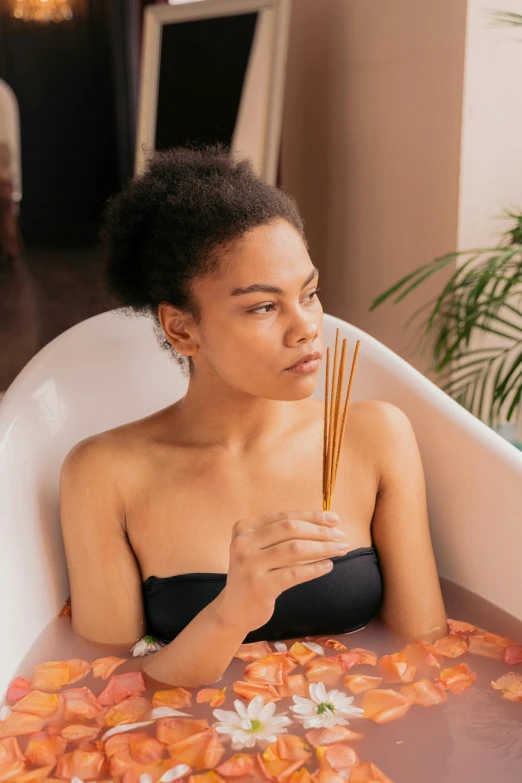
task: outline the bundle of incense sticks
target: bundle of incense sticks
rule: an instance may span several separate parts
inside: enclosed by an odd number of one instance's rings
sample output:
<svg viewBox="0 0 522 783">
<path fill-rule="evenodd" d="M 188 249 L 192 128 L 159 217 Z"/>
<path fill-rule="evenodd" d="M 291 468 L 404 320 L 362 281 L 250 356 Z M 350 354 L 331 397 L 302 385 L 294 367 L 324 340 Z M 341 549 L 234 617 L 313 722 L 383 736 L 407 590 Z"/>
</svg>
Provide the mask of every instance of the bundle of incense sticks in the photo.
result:
<svg viewBox="0 0 522 783">
<path fill-rule="evenodd" d="M 339 328 L 337 328 L 336 334 L 333 363 L 333 371 L 330 391 L 330 347 L 326 352 L 326 366 L 323 449 L 323 510 L 330 510 L 332 497 L 335 486 L 338 466 L 346 425 L 348 407 L 360 343 L 357 339 L 344 403 L 341 407 L 341 399 L 345 375 L 347 339 L 343 338 L 339 367 L 337 363 L 338 356 Z"/>
</svg>

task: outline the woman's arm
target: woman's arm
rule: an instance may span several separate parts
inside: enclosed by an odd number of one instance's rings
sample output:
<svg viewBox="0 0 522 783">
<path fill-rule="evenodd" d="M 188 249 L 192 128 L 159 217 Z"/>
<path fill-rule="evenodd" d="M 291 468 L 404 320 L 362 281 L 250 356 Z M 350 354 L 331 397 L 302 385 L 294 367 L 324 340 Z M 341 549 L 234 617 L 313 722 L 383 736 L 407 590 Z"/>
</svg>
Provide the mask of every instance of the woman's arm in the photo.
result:
<svg viewBox="0 0 522 783">
<path fill-rule="evenodd" d="M 84 440 L 69 453 L 63 465 L 61 475 L 61 522 L 70 582 L 73 630 L 87 639 L 101 643 L 131 646 L 146 634 L 140 569 L 123 528 L 124 507 L 117 483 L 113 446 L 95 437 Z M 159 651 L 135 662 L 147 675 L 161 683 L 189 687 L 213 684 L 222 676 L 250 629 L 241 628 L 225 614 L 219 596 L 198 614 L 174 640 Z"/>
<path fill-rule="evenodd" d="M 410 637 L 430 641 L 448 634 L 447 621 L 431 540 L 427 510 L 425 482 L 421 459 L 414 431 L 408 417 L 396 406 L 382 402 L 373 402 L 372 407 L 372 436 L 375 440 L 375 449 L 379 456 L 379 485 L 372 525 L 372 538 L 378 553 L 384 582 L 384 597 L 380 615 L 382 620 L 393 629 Z"/>
</svg>

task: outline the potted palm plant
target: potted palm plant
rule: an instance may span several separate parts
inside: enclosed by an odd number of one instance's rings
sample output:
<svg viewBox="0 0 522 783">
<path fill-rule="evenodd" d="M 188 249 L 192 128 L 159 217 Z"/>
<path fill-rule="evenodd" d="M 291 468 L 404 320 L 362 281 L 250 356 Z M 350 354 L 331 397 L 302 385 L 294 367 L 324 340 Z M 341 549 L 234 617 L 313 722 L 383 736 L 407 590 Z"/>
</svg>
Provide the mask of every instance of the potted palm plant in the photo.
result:
<svg viewBox="0 0 522 783">
<path fill-rule="evenodd" d="M 438 296 L 419 311 L 429 310 L 422 327 L 419 347 L 423 347 L 427 337 L 432 336 L 432 366 L 438 375 L 443 389 L 474 414 L 492 426 L 515 420 L 522 410 L 522 214 L 508 213 L 513 225 L 503 236 L 498 246 L 450 253 L 437 258 L 401 279 L 372 302 L 370 310 L 374 309 L 392 296 L 397 304 L 430 277 L 448 266 L 457 262 L 457 267 Z"/>
</svg>

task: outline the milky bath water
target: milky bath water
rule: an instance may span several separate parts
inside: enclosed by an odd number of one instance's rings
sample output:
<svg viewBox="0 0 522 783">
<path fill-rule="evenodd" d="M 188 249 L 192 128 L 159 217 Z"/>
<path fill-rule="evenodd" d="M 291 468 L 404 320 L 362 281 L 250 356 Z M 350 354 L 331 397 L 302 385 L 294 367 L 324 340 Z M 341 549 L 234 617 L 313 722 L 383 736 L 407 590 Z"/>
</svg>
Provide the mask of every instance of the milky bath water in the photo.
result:
<svg viewBox="0 0 522 783">
<path fill-rule="evenodd" d="M 461 694 L 438 686 L 447 699 L 428 707 L 414 702 L 401 716 L 381 723 L 359 714 L 347 717 L 346 738 L 304 728 L 302 717 L 292 709 L 298 702 L 290 695 L 279 697 L 277 684 L 266 690 L 275 696 L 273 717 L 284 716 L 290 720 L 278 737 L 298 737 L 290 750 L 279 741 L 260 740 L 234 751 L 228 734 L 214 732 L 212 766 L 204 768 L 201 754 L 187 750 L 186 743 L 171 744 L 181 722 L 200 719 L 199 730 L 219 724 L 224 712 L 236 711 L 237 699 L 246 706 L 253 697 L 247 687 L 261 684 L 262 658 L 234 658 L 220 680 L 212 685 L 185 689 L 189 695 L 177 710 L 185 716 L 159 718 L 130 732 L 116 733 L 117 740 L 102 739 L 111 727 L 120 728 L 129 722 L 128 717 L 114 718 L 114 706 L 108 697 L 98 720 L 76 716 L 66 721 L 47 717 L 42 729 L 15 737 L 20 754 L 26 753 L 29 742 L 53 735 L 72 737 L 84 730 L 92 732 L 89 737 L 60 740 L 61 756 L 82 749 L 103 764 L 93 776 L 75 774 L 83 768 L 74 766 L 80 757 L 69 755 L 71 762 L 49 768 L 20 758 L 17 766 L 8 767 L 7 749 L 13 754 L 13 743 L 0 722 L 0 782 L 35 783 L 40 780 L 119 780 L 128 783 L 152 783 L 162 776 L 144 762 L 159 756 L 158 769 L 165 770 L 165 759 L 179 758 L 174 774 L 191 783 L 246 783 L 251 780 L 276 780 L 280 783 L 340 783 L 345 780 L 402 783 L 520 783 L 522 779 L 522 699 L 503 698 L 503 691 L 491 685 L 505 674 L 522 672 L 522 663 L 507 664 L 500 656 L 492 658 L 467 651 L 455 658 L 434 656 L 440 666 L 432 665 L 417 671 L 412 682 L 425 678 L 436 682 L 442 671 L 465 664 L 475 677 Z M 346 634 L 269 642 L 264 655 L 284 655 L 296 641 L 312 643 L 300 665 L 296 660 L 290 674 L 306 684 L 308 698 L 311 677 L 316 683 L 322 660 L 345 653 L 343 673 L 324 684 L 327 694 L 334 690 L 352 700 L 351 707 L 363 708 L 377 689 L 401 692 L 407 682 L 389 682 L 382 672 L 381 657 L 401 651 L 411 641 L 390 632 L 377 619 L 362 630 Z M 112 656 L 128 659 L 114 670 L 112 677 L 136 670 L 138 658 L 119 646 L 92 644 L 73 633 L 68 616 L 59 616 L 45 629 L 19 666 L 16 676 L 32 682 L 34 667 L 45 662 L 78 659 L 89 662 Z M 440 580 L 448 616 L 522 644 L 522 623 L 484 600 L 446 580 Z M 112 680 L 93 677 L 92 670 L 83 679 L 53 691 L 61 695 L 72 689 L 88 688 L 97 698 Z M 167 692 L 176 687 L 149 682 L 146 690 L 133 697 L 148 700 L 150 708 L 169 701 L 169 696 L 153 697 L 157 691 Z M 205 687 L 224 692 L 224 699 L 217 707 L 196 698 Z M 141 736 L 145 755 L 129 767 L 128 743 Z M 375 653 L 377 664 L 349 662 L 349 653 L 355 648 Z M 357 676 L 383 679 L 370 681 L 375 687 L 355 693 L 346 686 Z M 121 767 L 107 758 L 106 749 L 118 748 L 126 743 L 126 764 Z M 16 702 L 6 701 L 2 717 L 16 710 Z M 143 744 L 143 737 L 162 739 L 158 742 Z M 253 756 L 263 759 L 250 769 Z M 212 650 L 201 650 L 202 654 L 212 655 Z"/>
</svg>

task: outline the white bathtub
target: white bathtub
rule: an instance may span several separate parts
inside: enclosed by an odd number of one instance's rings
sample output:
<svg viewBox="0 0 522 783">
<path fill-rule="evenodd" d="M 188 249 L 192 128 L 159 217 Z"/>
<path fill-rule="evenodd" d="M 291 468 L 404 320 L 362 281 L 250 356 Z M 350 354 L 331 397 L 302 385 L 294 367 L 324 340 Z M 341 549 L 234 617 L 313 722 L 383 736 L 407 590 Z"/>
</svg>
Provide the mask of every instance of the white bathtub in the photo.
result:
<svg viewBox="0 0 522 783">
<path fill-rule="evenodd" d="M 23 656 L 47 624 L 58 614 L 68 594 L 68 583 L 60 530 L 58 506 L 58 480 L 61 463 L 68 450 L 83 437 L 143 416 L 174 401 L 184 393 L 187 384 L 174 361 L 156 343 L 149 320 L 112 311 L 82 322 L 57 338 L 30 361 L 6 393 L 0 407 L 0 591 L 2 642 L 0 646 L 0 699 Z M 325 315 L 325 343 L 333 346 L 336 326 L 349 340 L 349 358 L 357 338 L 362 341 L 351 399 L 376 398 L 396 403 L 409 415 L 417 434 L 426 474 L 432 536 L 440 575 L 457 582 L 522 620 L 522 454 L 459 406 L 412 367 L 369 335 L 338 319 Z M 324 374 L 317 384 L 317 396 L 322 396 Z"/>
</svg>

